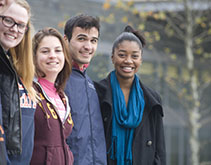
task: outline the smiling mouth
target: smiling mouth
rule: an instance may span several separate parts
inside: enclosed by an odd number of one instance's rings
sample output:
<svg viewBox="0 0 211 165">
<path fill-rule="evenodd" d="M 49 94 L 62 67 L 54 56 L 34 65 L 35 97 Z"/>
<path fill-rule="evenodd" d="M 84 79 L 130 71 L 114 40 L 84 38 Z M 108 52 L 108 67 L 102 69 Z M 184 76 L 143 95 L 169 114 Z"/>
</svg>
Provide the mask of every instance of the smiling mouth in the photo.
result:
<svg viewBox="0 0 211 165">
<path fill-rule="evenodd" d="M 18 38 L 13 35 L 9 33 L 5 33 L 4 35 L 9 39 L 12 40 L 16 40 L 14 39 Z"/>
<path fill-rule="evenodd" d="M 136 68 L 132 67 L 121 67 L 123 70 L 127 72 L 132 71 Z"/>
<path fill-rule="evenodd" d="M 50 65 L 57 65 L 59 63 L 57 62 L 50 62 L 46 64 Z"/>
</svg>

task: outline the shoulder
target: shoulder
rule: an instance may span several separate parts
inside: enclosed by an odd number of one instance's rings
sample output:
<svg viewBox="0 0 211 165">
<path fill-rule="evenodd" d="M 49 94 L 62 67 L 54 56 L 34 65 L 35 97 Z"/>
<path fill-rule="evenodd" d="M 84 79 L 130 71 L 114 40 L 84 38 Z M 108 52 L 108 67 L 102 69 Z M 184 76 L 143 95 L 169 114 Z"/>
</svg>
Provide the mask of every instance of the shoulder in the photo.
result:
<svg viewBox="0 0 211 165">
<path fill-rule="evenodd" d="M 98 82 L 94 81 L 94 85 L 96 89 L 98 92 L 102 92 L 110 88 L 110 75 L 109 75 L 104 79 L 103 79 Z"/>
<path fill-rule="evenodd" d="M 141 87 L 142 87 L 145 99 L 145 103 L 148 105 L 151 110 L 158 110 L 162 116 L 164 115 L 163 111 L 162 102 L 160 94 L 158 94 L 158 92 L 151 88 L 147 86 L 140 82 L 141 83 Z"/>
<path fill-rule="evenodd" d="M 97 92 L 99 99 L 101 103 L 106 102 L 107 102 L 111 103 L 112 101 L 112 93 L 110 83 L 110 75 L 109 75 L 104 79 L 102 79 L 102 80 L 98 82 L 94 82 L 95 88 Z"/>
<path fill-rule="evenodd" d="M 161 102 L 161 98 L 160 94 L 157 94 L 159 93 L 155 90 L 141 83 L 141 85 L 145 94 L 146 95 L 151 99 L 155 99 L 153 100 L 157 101 L 157 103 L 163 104 Z"/>
</svg>

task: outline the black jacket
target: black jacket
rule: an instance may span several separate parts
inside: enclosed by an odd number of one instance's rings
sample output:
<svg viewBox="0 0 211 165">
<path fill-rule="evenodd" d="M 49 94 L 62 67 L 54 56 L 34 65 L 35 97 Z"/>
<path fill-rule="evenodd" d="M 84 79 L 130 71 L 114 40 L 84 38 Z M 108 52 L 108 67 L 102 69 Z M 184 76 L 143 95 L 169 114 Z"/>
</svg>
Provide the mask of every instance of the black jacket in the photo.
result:
<svg viewBox="0 0 211 165">
<path fill-rule="evenodd" d="M 144 93 L 145 105 L 142 121 L 139 125 L 135 130 L 132 149 L 133 157 L 133 165 L 166 165 L 166 159 L 164 133 L 162 117 L 163 117 L 163 109 L 162 109 L 160 96 L 153 90 L 145 86 L 140 82 L 142 88 Z M 105 134 L 106 138 L 107 152 L 111 145 L 111 141 L 112 119 L 112 92 L 110 84 L 110 75 L 99 83 L 94 83 L 99 97 L 104 125 Z M 117 163 L 110 159 L 110 154 L 107 155 L 108 165 L 114 165 Z"/>
<path fill-rule="evenodd" d="M 15 154 L 21 154 L 21 140 L 22 136 L 21 131 L 21 118 L 20 101 L 19 96 L 18 81 L 18 77 L 16 72 L 11 62 L 7 57 L 4 51 L 0 45 L 0 91 L 1 97 L 2 107 L 3 125 L 6 137 L 6 146 L 8 154 L 14 155 Z"/>
</svg>

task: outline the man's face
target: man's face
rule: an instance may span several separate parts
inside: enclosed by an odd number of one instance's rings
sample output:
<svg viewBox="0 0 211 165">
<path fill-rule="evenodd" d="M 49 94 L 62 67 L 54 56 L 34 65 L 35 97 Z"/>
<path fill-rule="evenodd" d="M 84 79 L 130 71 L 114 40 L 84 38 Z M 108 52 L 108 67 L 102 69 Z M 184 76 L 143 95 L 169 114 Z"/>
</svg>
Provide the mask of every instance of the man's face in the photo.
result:
<svg viewBox="0 0 211 165">
<path fill-rule="evenodd" d="M 83 29 L 79 27 L 75 27 L 73 30 L 72 37 L 69 43 L 70 51 L 72 55 L 73 60 L 78 64 L 80 68 L 82 68 L 84 64 L 89 64 L 96 51 L 98 43 L 98 39 L 99 33 L 97 29 L 98 28 L 93 27 L 90 29 Z"/>
</svg>

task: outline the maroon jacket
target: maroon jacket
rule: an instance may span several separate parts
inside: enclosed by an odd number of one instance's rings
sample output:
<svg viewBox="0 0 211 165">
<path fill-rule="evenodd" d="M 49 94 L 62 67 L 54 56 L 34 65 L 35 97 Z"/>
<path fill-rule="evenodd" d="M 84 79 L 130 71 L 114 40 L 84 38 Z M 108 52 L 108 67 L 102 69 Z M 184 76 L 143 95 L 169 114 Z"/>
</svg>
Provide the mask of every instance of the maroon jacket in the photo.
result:
<svg viewBox="0 0 211 165">
<path fill-rule="evenodd" d="M 73 124 L 71 116 L 70 109 L 68 102 L 67 97 L 65 97 L 64 93 L 59 93 L 60 96 L 65 106 L 67 111 L 69 111 L 68 117 L 66 119 L 64 123 L 62 123 L 61 119 L 60 119 L 55 107 L 50 101 L 42 88 L 38 83 L 34 83 L 34 86 L 37 92 L 38 92 L 41 99 L 38 103 L 35 114 L 35 127 L 34 148 L 33 153 L 31 161 L 31 165 L 67 165 L 72 165 L 73 163 L 73 157 L 72 153 L 69 148 L 70 147 L 66 144 L 66 140 L 67 136 L 69 136 L 72 131 Z"/>
</svg>

